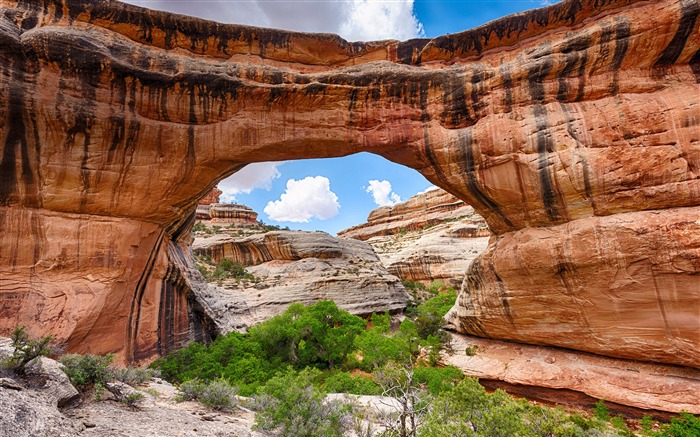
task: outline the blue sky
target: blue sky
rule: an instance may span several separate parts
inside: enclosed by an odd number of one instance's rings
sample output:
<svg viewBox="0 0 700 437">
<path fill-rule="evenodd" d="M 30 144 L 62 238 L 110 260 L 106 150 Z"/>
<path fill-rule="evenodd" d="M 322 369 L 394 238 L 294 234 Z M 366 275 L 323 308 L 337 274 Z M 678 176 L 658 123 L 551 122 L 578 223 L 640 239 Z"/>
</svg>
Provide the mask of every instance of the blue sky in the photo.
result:
<svg viewBox="0 0 700 437">
<path fill-rule="evenodd" d="M 275 163 L 254 164 L 218 185 L 225 193 L 222 200 L 245 204 L 259 213 L 259 219 L 266 223 L 304 230 L 321 230 L 331 233 L 365 222 L 369 213 L 381 204 L 388 205 L 430 188 L 431 184 L 415 171 L 390 162 L 379 156 L 362 153 L 343 158 L 303 160 Z M 198 16 L 219 21 L 310 32 L 332 32 L 350 40 L 408 39 L 415 37 L 432 37 L 466 30 L 510 14 L 551 4 L 553 0 L 343 0 L 227 0 L 127 0 L 132 3 L 147 7 Z"/>
</svg>

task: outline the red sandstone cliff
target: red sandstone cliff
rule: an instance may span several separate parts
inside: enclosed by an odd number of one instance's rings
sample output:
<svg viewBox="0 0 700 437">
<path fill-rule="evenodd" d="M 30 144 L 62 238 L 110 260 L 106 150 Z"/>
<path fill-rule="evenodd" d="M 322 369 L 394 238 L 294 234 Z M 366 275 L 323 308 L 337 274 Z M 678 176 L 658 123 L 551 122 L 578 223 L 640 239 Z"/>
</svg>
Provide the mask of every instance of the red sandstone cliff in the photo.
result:
<svg viewBox="0 0 700 437">
<path fill-rule="evenodd" d="M 219 196 L 224 193 L 217 187 L 214 187 L 213 189 L 198 201 L 198 206 L 205 206 L 217 203 L 219 203 Z"/>
<path fill-rule="evenodd" d="M 222 24 L 146 10 L 112 1 L 44 0 L 38 2 L 1 0 L 0 9 L 0 331 L 7 333 L 16 324 L 32 325 L 65 341 L 71 352 L 117 352 L 126 360 L 143 360 L 207 332 L 207 316 L 195 297 L 199 286 L 188 244 L 196 203 L 223 177 L 251 162 L 337 156 L 368 150 L 418 170 L 434 183 L 474 207 L 495 234 L 485 254 L 475 260 L 449 321 L 459 330 L 483 336 L 568 347 L 606 355 L 700 367 L 700 115 L 700 4 L 685 0 L 570 0 L 539 10 L 508 17 L 467 32 L 426 40 L 350 43 L 332 35 L 315 35 Z"/>
</svg>

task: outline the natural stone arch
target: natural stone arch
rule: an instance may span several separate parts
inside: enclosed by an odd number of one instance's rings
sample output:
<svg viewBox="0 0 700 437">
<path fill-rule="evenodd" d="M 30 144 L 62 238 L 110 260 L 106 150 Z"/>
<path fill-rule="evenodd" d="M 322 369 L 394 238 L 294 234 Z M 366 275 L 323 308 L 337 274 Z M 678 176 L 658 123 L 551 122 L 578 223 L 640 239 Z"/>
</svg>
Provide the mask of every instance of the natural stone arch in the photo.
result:
<svg viewBox="0 0 700 437">
<path fill-rule="evenodd" d="M 71 351 L 120 352 L 126 360 L 141 360 L 207 333 L 205 311 L 195 298 L 198 286 L 188 247 L 194 204 L 220 179 L 251 162 L 339 156 L 366 150 L 420 171 L 427 179 L 473 205 L 496 234 L 485 254 L 472 265 L 466 287 L 449 319 L 457 329 L 487 336 L 568 347 L 603 354 L 698 366 L 700 358 L 697 319 L 700 261 L 700 156 L 698 4 L 692 1 L 570 0 L 544 9 L 508 17 L 467 32 L 426 40 L 349 43 L 333 35 L 315 35 L 222 24 L 142 9 L 112 1 L 46 0 L 39 2 L 3 0 L 0 22 L 1 113 L 0 216 L 1 328 L 6 331 L 16 324 L 37 325 L 65 339 Z"/>
</svg>

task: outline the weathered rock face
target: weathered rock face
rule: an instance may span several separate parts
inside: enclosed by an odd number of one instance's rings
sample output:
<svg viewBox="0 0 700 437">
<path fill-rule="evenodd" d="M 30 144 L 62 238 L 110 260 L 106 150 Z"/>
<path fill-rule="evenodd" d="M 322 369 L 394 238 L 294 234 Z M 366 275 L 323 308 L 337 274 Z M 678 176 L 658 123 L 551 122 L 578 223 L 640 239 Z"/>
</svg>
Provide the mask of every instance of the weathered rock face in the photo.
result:
<svg viewBox="0 0 700 437">
<path fill-rule="evenodd" d="M 447 318 L 460 330 L 493 337 L 542 344 L 552 344 L 601 354 L 606 345 L 624 342 L 625 346 L 609 355 L 648 361 L 670 362 L 698 367 L 699 283 L 697 274 L 700 249 L 700 207 L 620 214 L 608 217 L 594 217 L 548 228 L 530 228 L 494 238 L 486 252 L 470 266 L 465 283 L 465 291 Z M 645 335 L 635 333 L 643 327 Z M 554 314 L 545 310 L 555 308 Z"/>
<path fill-rule="evenodd" d="M 196 209 L 196 220 L 205 221 L 212 224 L 258 225 L 257 218 L 258 214 L 250 208 L 244 205 L 224 203 L 219 203 L 219 197 L 223 192 L 215 187 L 206 195 L 198 201 Z"/>
<path fill-rule="evenodd" d="M 411 197 L 408 201 L 389 207 L 381 207 L 371 212 L 367 223 L 339 232 L 339 236 L 353 238 L 366 241 L 372 246 L 389 272 L 404 280 L 418 281 L 427 285 L 433 281 L 439 281 L 458 290 L 461 286 L 466 272 L 472 260 L 486 250 L 490 232 L 482 217 L 475 213 L 474 209 L 450 194 L 440 189 L 434 189 Z"/>
<path fill-rule="evenodd" d="M 338 156 L 367 150 L 418 170 L 434 183 L 476 208 L 496 235 L 486 253 L 472 264 L 470 280 L 450 318 L 456 328 L 481 335 L 560 345 L 600 353 L 700 367 L 698 308 L 700 297 L 700 252 L 697 243 L 700 196 L 700 41 L 698 27 L 699 3 L 691 0 L 568 0 L 544 9 L 507 17 L 471 31 L 425 40 L 348 43 L 334 35 L 314 35 L 221 24 L 150 11 L 112 1 L 46 0 L 41 2 L 0 0 L 0 267 L 0 330 L 6 332 L 15 324 L 38 325 L 66 340 L 73 351 L 118 352 L 128 359 L 147 357 L 195 334 L 200 319 L 192 316 L 192 260 L 186 245 L 196 204 L 219 180 L 252 162 Z"/>
<path fill-rule="evenodd" d="M 453 354 L 443 356 L 446 363 L 458 367 L 468 375 L 478 378 L 482 381 L 502 381 L 509 384 L 508 388 L 531 399 L 539 399 L 562 405 L 570 401 L 572 405 L 580 406 L 588 404 L 591 408 L 599 399 L 622 405 L 631 406 L 645 411 L 632 411 L 639 417 L 650 410 L 655 411 L 679 412 L 683 411 L 700 414 L 697 394 L 700 390 L 700 370 L 692 368 L 611 358 L 559 348 L 519 344 L 456 334 L 452 339 Z M 465 353 L 467 347 L 473 351 L 470 356 Z"/>
<path fill-rule="evenodd" d="M 475 213 L 474 209 L 463 201 L 441 189 L 432 189 L 423 193 L 419 193 L 406 201 L 395 205 L 377 208 L 370 213 L 366 223 L 338 232 L 339 236 L 367 241 L 373 237 L 401 234 L 411 231 L 424 230 L 438 224 L 461 220 L 468 218 L 470 223 L 475 226 L 472 237 L 490 236 L 490 233 L 482 217 Z"/>
<path fill-rule="evenodd" d="M 220 194 L 224 194 L 218 187 L 214 187 L 211 191 L 198 201 L 198 206 L 205 206 L 217 203 L 219 203 Z"/>
<path fill-rule="evenodd" d="M 216 263 L 225 258 L 245 266 L 255 279 L 245 280 L 227 280 L 218 285 L 210 284 L 209 290 L 200 296 L 210 310 L 220 331 L 241 330 L 281 313 L 293 302 L 313 303 L 323 300 L 332 300 L 341 308 L 358 315 L 368 315 L 374 312 L 397 311 L 406 309 L 407 295 L 399 279 L 388 273 L 369 244 L 357 240 L 336 238 L 322 232 L 276 231 L 244 237 L 220 235 L 196 239 L 193 245 L 194 254 L 209 257 Z"/>
<path fill-rule="evenodd" d="M 257 220 L 258 214 L 250 208 L 244 205 L 232 204 L 214 203 L 207 205 L 197 205 L 196 214 L 197 219 L 213 224 L 257 225 Z"/>
</svg>

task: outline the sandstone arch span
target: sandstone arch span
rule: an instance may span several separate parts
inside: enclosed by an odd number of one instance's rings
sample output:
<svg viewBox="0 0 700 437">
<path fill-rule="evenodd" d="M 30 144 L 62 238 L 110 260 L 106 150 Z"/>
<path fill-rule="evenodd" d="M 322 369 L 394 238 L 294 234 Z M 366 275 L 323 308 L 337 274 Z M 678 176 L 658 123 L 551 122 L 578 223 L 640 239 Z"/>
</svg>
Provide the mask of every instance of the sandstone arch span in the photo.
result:
<svg viewBox="0 0 700 437">
<path fill-rule="evenodd" d="M 699 367 L 700 233 L 700 6 L 694 0 L 568 0 L 544 9 L 509 17 L 467 32 L 426 40 L 349 43 L 336 36 L 298 33 L 215 23 L 147 10 L 113 1 L 60 0 L 22 1 L 1 0 L 0 29 L 0 329 L 23 323 L 57 335 L 74 351 L 119 352 L 127 361 L 144 359 L 207 333 L 206 312 L 195 298 L 198 287 L 188 246 L 194 203 L 218 180 L 251 162 L 345 155 L 365 150 L 414 168 L 438 185 L 475 206 L 496 234 L 487 252 L 471 266 L 470 277 L 449 319 L 457 329 L 492 337 L 568 347 L 608 355 Z"/>
</svg>

